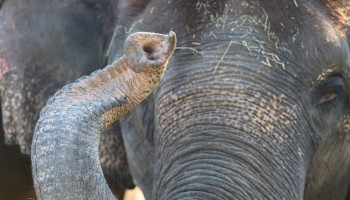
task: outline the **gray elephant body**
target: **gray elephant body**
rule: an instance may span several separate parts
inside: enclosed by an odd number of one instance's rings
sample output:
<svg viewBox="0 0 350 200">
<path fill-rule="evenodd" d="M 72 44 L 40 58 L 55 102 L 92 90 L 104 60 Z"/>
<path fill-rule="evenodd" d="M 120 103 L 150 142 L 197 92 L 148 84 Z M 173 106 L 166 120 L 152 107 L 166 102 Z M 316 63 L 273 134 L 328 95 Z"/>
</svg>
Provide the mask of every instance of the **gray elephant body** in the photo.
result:
<svg viewBox="0 0 350 200">
<path fill-rule="evenodd" d="M 122 1 L 118 4 L 117 25 L 109 59 L 110 63 L 122 55 L 121 44 L 129 34 L 139 31 L 166 32 L 173 29 L 178 35 L 178 47 L 158 88 L 143 102 L 119 121 L 121 127 L 131 173 L 144 192 L 147 199 L 335 199 L 344 199 L 350 182 L 350 156 L 349 109 L 350 61 L 348 32 L 349 24 L 349 1 L 313 0 L 277 1 L 254 0 L 248 1 L 226 0 L 222 1 L 202 0 L 168 0 L 150 0 L 146 1 Z M 81 183 L 89 185 L 82 176 Z M 112 198 L 106 195 L 100 198 Z"/>
</svg>

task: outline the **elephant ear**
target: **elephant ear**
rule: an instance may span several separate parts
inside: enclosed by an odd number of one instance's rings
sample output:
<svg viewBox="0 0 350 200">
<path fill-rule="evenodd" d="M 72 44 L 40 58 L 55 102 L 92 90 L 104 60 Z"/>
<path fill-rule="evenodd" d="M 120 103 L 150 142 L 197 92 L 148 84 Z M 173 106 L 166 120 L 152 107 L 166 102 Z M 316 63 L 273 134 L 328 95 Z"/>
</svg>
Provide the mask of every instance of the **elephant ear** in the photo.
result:
<svg viewBox="0 0 350 200">
<path fill-rule="evenodd" d="M 118 121 L 109 127 L 104 130 L 100 137 L 99 149 L 99 153 L 101 165 L 106 179 L 111 189 L 118 195 L 122 195 L 125 188 L 133 189 L 135 186 L 133 182 L 133 179 L 129 170 L 128 162 L 127 162 L 125 146 L 124 145 L 120 127 Z"/>
</svg>

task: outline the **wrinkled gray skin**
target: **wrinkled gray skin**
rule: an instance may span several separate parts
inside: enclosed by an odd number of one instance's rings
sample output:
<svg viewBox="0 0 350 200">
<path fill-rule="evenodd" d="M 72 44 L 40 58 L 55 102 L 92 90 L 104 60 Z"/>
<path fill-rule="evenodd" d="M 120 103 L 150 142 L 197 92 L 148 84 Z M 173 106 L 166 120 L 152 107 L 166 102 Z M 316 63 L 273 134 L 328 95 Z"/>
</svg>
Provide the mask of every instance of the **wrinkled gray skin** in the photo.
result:
<svg viewBox="0 0 350 200">
<path fill-rule="evenodd" d="M 119 14 L 113 48 L 109 61 L 113 61 L 122 54 L 120 46 L 128 34 L 138 31 L 166 32 L 171 29 L 178 33 L 178 47 L 159 86 L 148 99 L 119 121 L 126 147 L 129 166 L 134 179 L 144 192 L 147 199 L 293 199 L 345 199 L 350 179 L 350 135 L 349 108 L 350 62 L 348 31 L 349 2 L 325 0 L 268 1 L 260 0 L 245 1 L 231 0 L 216 1 L 212 0 L 153 0 L 136 7 L 137 14 L 129 15 L 127 8 Z M 80 180 L 82 184 L 88 183 L 83 175 Z M 107 195 L 99 199 L 108 199 Z"/>
<path fill-rule="evenodd" d="M 125 54 L 119 59 L 101 70 L 96 71 L 90 75 L 82 77 L 75 82 L 64 87 L 53 96 L 42 111 L 35 129 L 33 140 L 31 161 L 32 160 L 34 184 L 38 199 L 97 199 L 101 197 L 112 199 L 113 195 L 104 178 L 100 164 L 98 148 L 100 133 L 104 127 L 112 123 L 122 115 L 129 111 L 147 97 L 157 85 L 164 74 L 167 65 L 176 47 L 176 37 L 173 31 L 168 35 L 140 32 L 128 37 L 124 46 Z M 82 183 L 81 178 L 85 179 Z"/>
<path fill-rule="evenodd" d="M 55 91 L 78 78 L 106 65 L 109 45 L 112 37 L 115 17 L 115 2 L 107 0 L 98 1 L 90 0 L 67 0 L 63 1 L 55 0 L 6 0 L 0 2 L 0 86 L 2 118 L 6 144 L 19 144 L 22 153 L 29 154 L 34 128 L 39 116 L 40 111 L 46 103 L 49 97 L 53 95 Z M 132 179 L 127 168 L 124 146 L 121 137 L 119 123 L 104 131 L 100 144 L 100 159 L 110 182 L 114 184 L 118 179 L 128 187 L 133 187 Z M 1 171 L 0 176 L 9 172 Z M 1 155 L 9 152 L 0 152 Z M 121 177 L 119 173 L 126 174 Z"/>
</svg>

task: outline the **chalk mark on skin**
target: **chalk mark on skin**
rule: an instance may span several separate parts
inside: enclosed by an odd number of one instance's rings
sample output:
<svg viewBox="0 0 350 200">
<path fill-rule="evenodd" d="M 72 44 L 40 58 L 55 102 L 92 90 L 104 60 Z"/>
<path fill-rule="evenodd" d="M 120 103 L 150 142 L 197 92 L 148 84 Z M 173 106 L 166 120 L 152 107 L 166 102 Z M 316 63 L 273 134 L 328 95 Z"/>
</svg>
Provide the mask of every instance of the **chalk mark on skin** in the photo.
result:
<svg viewBox="0 0 350 200">
<path fill-rule="evenodd" d="M 128 28 L 130 29 L 125 31 L 127 32 L 125 33 L 130 34 L 133 29 L 134 29 L 136 25 L 141 24 L 143 23 L 143 19 L 139 19 L 141 20 L 138 20 L 131 24 L 130 28 Z"/>
<path fill-rule="evenodd" d="M 295 34 L 294 32 L 294 36 L 293 34 L 292 38 L 293 44 L 296 40 L 296 38 L 299 33 L 299 29 L 297 28 L 295 29 L 297 30 Z"/>
<path fill-rule="evenodd" d="M 109 55 L 113 44 L 116 36 L 116 31 L 117 27 L 116 27 L 113 32 L 113 33 L 110 43 L 109 43 L 107 51 L 105 52 L 105 56 L 103 57 L 107 58 Z"/>
<path fill-rule="evenodd" d="M 265 10 L 263 8 L 262 10 L 263 12 L 266 17 L 265 19 L 264 28 L 265 32 L 267 29 L 267 25 L 269 17 L 268 16 Z"/>
<path fill-rule="evenodd" d="M 297 1 L 295 0 L 293 0 L 294 3 L 297 8 L 298 6 Z"/>
<path fill-rule="evenodd" d="M 228 14 L 228 6 L 229 5 L 225 4 L 224 15 L 223 23 L 222 30 L 224 30 L 227 18 Z"/>
<path fill-rule="evenodd" d="M 232 44 L 233 44 L 233 41 L 230 41 L 223 55 L 219 61 L 216 65 L 214 69 L 214 72 L 213 73 L 215 74 L 217 69 L 223 60 Z"/>
<path fill-rule="evenodd" d="M 203 55 L 203 53 L 199 51 L 194 48 L 188 47 L 176 47 L 176 49 L 183 50 L 190 50 L 195 52 L 196 53 L 201 55 L 202 57 Z"/>
</svg>

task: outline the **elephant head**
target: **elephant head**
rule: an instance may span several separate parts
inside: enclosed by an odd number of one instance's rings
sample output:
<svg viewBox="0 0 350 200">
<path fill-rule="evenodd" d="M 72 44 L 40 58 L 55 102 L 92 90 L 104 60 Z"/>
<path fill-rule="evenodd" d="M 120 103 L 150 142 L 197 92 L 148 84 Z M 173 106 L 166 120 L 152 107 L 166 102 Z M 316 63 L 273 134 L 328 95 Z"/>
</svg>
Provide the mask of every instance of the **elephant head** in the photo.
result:
<svg viewBox="0 0 350 200">
<path fill-rule="evenodd" d="M 344 199 L 350 182 L 350 154 L 349 111 L 350 61 L 348 30 L 350 4 L 346 1 L 316 0 L 275 1 L 259 0 L 244 1 L 232 0 L 217 1 L 211 0 L 183 0 L 173 1 L 151 0 L 144 9 L 129 21 L 125 20 L 116 29 L 116 39 L 111 50 L 110 63 L 122 54 L 120 42 L 132 32 L 143 31 L 163 32 L 171 29 L 178 33 L 178 46 L 170 63 L 167 72 L 154 92 L 142 103 L 120 120 L 121 127 L 130 169 L 136 184 L 140 185 L 147 199 L 181 199 L 185 198 L 220 199 Z M 82 185 L 90 183 L 91 171 L 75 177 Z M 83 154 L 77 157 L 79 162 L 92 164 Z M 101 199 L 111 197 L 102 195 L 106 188 L 101 185 L 100 189 Z M 85 144 L 87 137 L 81 136 Z"/>
</svg>

